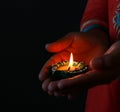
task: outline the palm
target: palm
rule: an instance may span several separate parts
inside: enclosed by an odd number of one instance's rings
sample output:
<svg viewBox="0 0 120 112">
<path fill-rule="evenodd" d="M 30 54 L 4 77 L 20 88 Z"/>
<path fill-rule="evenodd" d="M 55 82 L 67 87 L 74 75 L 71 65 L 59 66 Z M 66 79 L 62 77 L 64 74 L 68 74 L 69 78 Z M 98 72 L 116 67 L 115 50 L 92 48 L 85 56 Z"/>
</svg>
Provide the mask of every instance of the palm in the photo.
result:
<svg viewBox="0 0 120 112">
<path fill-rule="evenodd" d="M 63 58 L 62 60 L 69 59 L 69 56 L 71 52 L 72 52 L 74 56 L 74 60 L 79 61 L 83 61 L 89 64 L 89 63 L 91 59 L 101 55 L 105 52 L 106 48 L 106 47 L 102 45 L 98 42 L 96 40 L 96 44 L 94 41 L 90 40 L 90 38 L 83 38 L 75 37 L 77 38 L 73 39 L 73 41 L 71 45 L 67 48 L 61 52 L 57 54 L 59 55 L 57 56 L 61 55 L 59 56 Z"/>
<path fill-rule="evenodd" d="M 70 36 L 66 37 L 66 42 L 64 43 L 62 43 L 62 39 L 59 41 L 54 43 L 54 47 L 53 45 L 50 49 L 48 47 L 48 51 L 55 52 L 56 54 L 54 55 L 46 62 L 41 71 L 42 77 L 43 75 L 43 80 L 47 78 L 48 77 L 47 73 L 48 75 L 48 67 L 51 66 L 51 65 L 64 60 L 69 60 L 70 54 L 72 52 L 74 56 L 74 60 L 79 61 L 83 61 L 88 64 L 89 64 L 89 63 L 91 59 L 101 55 L 104 53 L 107 47 L 103 43 L 99 41 L 99 37 L 97 40 L 96 37 L 97 36 L 91 36 L 91 37 L 85 34 L 76 33 L 75 35 Z M 65 40 L 64 37 L 63 39 Z M 65 46 L 67 47 L 64 47 Z"/>
</svg>

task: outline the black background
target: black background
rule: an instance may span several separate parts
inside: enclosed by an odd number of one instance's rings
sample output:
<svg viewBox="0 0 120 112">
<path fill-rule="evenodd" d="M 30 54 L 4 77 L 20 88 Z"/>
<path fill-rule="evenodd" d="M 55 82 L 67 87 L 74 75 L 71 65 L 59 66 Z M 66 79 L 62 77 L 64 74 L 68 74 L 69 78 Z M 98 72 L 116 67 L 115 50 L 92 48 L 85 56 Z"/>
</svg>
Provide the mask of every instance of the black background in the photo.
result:
<svg viewBox="0 0 120 112">
<path fill-rule="evenodd" d="M 4 1 L 4 5 L 0 4 L 1 14 L 1 27 L 0 34 L 1 32 L 1 37 L 4 41 L 3 50 L 5 55 L 4 57 L 6 62 L 5 65 L 8 69 L 3 72 L 7 74 L 4 81 L 7 81 L 7 85 L 8 89 L 7 93 L 2 95 L 3 96 L 8 98 L 8 104 L 39 104 L 40 107 L 47 107 L 47 106 L 51 107 L 49 111 L 60 111 L 64 112 L 72 110 L 73 111 L 83 111 L 85 93 L 81 97 L 73 101 L 70 101 L 65 98 L 58 98 L 50 96 L 41 89 L 41 83 L 38 78 L 39 71 L 47 59 L 52 55 L 46 51 L 44 47 L 46 43 L 52 42 L 64 36 L 70 32 L 79 31 L 79 26 L 82 15 L 85 2 L 85 0 L 81 6 L 81 0 L 68 1 L 62 0 L 55 0 L 57 1 L 50 0 L 46 0 L 42 1 L 38 0 L 18 0 L 14 1 Z"/>
</svg>

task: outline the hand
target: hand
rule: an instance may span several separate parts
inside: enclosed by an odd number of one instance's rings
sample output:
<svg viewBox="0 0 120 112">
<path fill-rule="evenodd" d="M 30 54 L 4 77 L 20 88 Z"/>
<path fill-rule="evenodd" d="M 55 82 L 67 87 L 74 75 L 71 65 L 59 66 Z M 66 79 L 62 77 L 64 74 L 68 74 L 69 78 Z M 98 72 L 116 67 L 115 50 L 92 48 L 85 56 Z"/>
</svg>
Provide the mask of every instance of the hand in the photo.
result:
<svg viewBox="0 0 120 112">
<path fill-rule="evenodd" d="M 92 61 L 91 62 L 91 67 L 97 70 L 108 70 L 108 75 L 112 77 L 108 78 L 109 81 L 112 81 L 113 79 L 120 78 L 120 69 L 119 71 L 120 67 L 120 41 L 115 42 L 112 46 L 111 44 L 111 46 L 105 53 L 103 56 L 96 58 Z"/>
<path fill-rule="evenodd" d="M 120 75 L 120 41 L 116 42 L 112 45 L 111 46 L 105 53 L 104 55 L 93 59 L 90 63 L 90 65 L 92 69 L 93 70 L 85 74 L 81 75 L 78 76 L 73 78 L 65 79 L 62 80 L 57 83 L 57 87 L 61 90 L 59 90 L 60 92 L 58 92 L 56 93 L 60 95 L 64 93 L 61 92 L 62 91 L 67 89 L 71 87 L 71 88 L 74 87 L 84 88 L 88 87 L 86 88 L 91 88 L 91 87 L 103 84 L 107 84 L 114 80 L 114 79 L 118 79 L 119 81 Z M 75 97 L 78 92 L 77 90 L 77 93 L 74 89 L 74 91 L 67 93 L 68 97 L 73 97 L 71 98 Z"/>
<path fill-rule="evenodd" d="M 56 94 L 55 90 L 57 89 L 57 85 L 60 85 L 60 82 L 63 81 L 64 81 L 64 79 L 59 82 L 60 81 L 55 81 L 51 82 L 49 78 L 49 76 L 48 67 L 53 64 L 60 61 L 64 60 L 68 60 L 71 52 L 72 52 L 74 56 L 74 60 L 79 61 L 83 61 L 88 64 L 89 64 L 90 60 L 94 58 L 103 54 L 106 50 L 108 46 L 108 42 L 106 36 L 106 34 L 104 32 L 96 30 L 96 33 L 92 32 L 84 33 L 71 33 L 67 35 L 61 39 L 55 42 L 46 45 L 46 49 L 50 52 L 52 52 L 57 53 L 49 59 L 45 64 L 41 70 L 40 73 L 39 77 L 41 81 L 43 81 L 42 87 L 43 89 L 44 90 L 50 94 Z M 69 91 L 67 88 L 65 91 Z M 82 76 L 81 74 L 80 76 Z"/>
</svg>

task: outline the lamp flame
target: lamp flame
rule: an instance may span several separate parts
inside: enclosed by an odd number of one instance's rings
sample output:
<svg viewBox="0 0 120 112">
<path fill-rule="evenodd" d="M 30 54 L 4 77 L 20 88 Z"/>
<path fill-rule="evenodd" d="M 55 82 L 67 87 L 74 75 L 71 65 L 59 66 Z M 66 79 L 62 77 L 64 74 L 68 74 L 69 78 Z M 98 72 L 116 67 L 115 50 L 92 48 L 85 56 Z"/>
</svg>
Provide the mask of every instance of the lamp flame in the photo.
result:
<svg viewBox="0 0 120 112">
<path fill-rule="evenodd" d="M 68 69 L 72 68 L 73 64 L 73 54 L 71 52 L 69 62 Z"/>
</svg>

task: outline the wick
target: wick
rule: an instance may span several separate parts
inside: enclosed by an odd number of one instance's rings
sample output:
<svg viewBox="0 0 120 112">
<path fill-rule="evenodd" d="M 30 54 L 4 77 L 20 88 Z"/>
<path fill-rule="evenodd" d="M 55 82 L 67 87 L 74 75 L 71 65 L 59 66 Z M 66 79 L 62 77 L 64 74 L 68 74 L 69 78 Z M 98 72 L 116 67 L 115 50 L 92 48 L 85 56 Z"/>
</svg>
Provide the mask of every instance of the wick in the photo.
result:
<svg viewBox="0 0 120 112">
<path fill-rule="evenodd" d="M 70 69 L 70 67 L 68 67 L 68 72 Z"/>
</svg>

